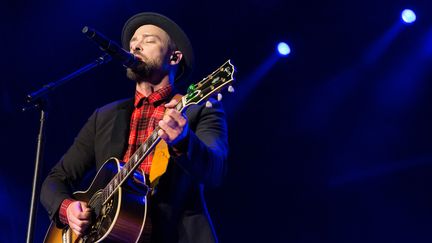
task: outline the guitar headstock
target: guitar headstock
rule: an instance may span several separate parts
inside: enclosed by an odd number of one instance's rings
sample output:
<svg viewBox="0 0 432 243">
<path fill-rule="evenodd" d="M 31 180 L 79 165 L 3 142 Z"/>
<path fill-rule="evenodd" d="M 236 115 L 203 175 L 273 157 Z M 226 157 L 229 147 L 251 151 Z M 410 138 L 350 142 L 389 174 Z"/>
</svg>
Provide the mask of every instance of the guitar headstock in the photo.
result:
<svg viewBox="0 0 432 243">
<path fill-rule="evenodd" d="M 184 107 L 194 104 L 198 104 L 213 95 L 218 94 L 218 100 L 220 100 L 222 96 L 219 92 L 227 86 L 229 92 L 234 92 L 234 88 L 230 85 L 234 79 L 235 68 L 229 59 L 220 67 L 212 73 L 202 80 L 196 84 L 193 84 L 189 86 L 187 93 L 183 98 L 183 103 Z"/>
</svg>

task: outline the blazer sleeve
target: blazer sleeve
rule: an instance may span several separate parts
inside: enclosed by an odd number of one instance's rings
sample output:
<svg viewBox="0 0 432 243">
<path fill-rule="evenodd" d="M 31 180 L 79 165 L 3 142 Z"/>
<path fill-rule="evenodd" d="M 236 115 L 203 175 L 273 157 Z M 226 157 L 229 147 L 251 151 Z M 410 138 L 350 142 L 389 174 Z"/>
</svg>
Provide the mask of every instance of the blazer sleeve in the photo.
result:
<svg viewBox="0 0 432 243">
<path fill-rule="evenodd" d="M 87 171 L 93 167 L 95 167 L 95 152 L 94 148 L 95 130 L 97 115 L 98 115 L 96 110 L 90 117 L 75 139 L 73 144 L 60 160 L 49 173 L 42 185 L 41 192 L 41 202 L 48 212 L 50 218 L 57 223 L 60 223 L 57 216 L 59 208 L 63 200 L 67 198 L 72 198 L 72 193 L 79 184 Z"/>
<path fill-rule="evenodd" d="M 190 127 L 188 136 L 185 142 L 187 152 L 177 157 L 172 149 L 170 153 L 176 163 L 181 167 L 189 174 L 201 183 L 212 186 L 216 186 L 220 185 L 225 174 L 226 168 L 226 162 L 228 150 L 227 127 L 225 113 L 220 102 L 212 100 L 213 108 L 208 108 L 203 105 L 199 106 L 191 107 L 186 114 L 188 116 Z"/>
</svg>

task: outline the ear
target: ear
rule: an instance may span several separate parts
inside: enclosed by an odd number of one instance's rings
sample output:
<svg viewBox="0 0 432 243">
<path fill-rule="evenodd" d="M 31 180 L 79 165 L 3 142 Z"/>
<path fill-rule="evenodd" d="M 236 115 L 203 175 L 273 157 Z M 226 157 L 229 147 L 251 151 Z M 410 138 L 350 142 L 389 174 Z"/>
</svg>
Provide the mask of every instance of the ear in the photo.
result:
<svg viewBox="0 0 432 243">
<path fill-rule="evenodd" d="M 175 65 L 179 64 L 183 57 L 183 56 L 182 52 L 181 52 L 177 50 L 178 51 L 175 51 L 171 54 L 170 59 L 170 65 Z"/>
</svg>

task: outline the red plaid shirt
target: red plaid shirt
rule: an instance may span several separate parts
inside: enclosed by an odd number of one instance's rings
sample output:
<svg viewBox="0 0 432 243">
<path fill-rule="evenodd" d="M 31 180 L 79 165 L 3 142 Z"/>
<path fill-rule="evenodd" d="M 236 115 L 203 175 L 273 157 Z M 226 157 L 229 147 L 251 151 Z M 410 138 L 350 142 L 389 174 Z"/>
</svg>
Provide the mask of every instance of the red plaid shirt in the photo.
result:
<svg viewBox="0 0 432 243">
<path fill-rule="evenodd" d="M 167 86 L 156 91 L 147 97 L 136 90 L 134 106 L 135 108 L 131 117 L 130 128 L 130 132 L 128 144 L 128 148 L 123 158 L 123 161 L 127 162 L 131 156 L 136 150 L 151 134 L 158 124 L 158 123 L 163 117 L 165 110 L 164 104 L 167 103 L 172 91 L 172 86 Z M 150 153 L 140 165 L 143 170 L 146 174 L 150 174 L 150 170 L 153 153 Z"/>
<path fill-rule="evenodd" d="M 130 131 L 127 150 L 123 158 L 123 161 L 127 162 L 131 156 L 136 150 L 150 135 L 163 117 L 165 110 L 164 106 L 169 100 L 173 89 L 172 86 L 167 86 L 158 90 L 146 97 L 137 90 L 135 94 L 134 107 L 135 107 L 131 117 L 130 127 Z M 68 224 L 67 217 L 67 207 L 74 201 L 66 198 L 62 203 L 59 212 L 59 218 L 62 223 Z M 151 163 L 153 157 L 153 153 L 150 153 L 140 165 L 147 175 L 150 173 Z"/>
</svg>

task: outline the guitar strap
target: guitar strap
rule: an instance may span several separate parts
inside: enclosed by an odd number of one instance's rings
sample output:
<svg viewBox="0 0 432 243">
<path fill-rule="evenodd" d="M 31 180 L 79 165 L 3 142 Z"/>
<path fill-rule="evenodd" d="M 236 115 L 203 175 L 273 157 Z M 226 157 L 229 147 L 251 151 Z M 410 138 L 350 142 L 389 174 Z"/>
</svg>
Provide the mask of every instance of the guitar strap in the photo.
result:
<svg viewBox="0 0 432 243">
<path fill-rule="evenodd" d="M 165 173 L 166 169 L 167 169 L 168 161 L 170 157 L 167 143 L 163 140 L 161 140 L 156 146 L 151 165 L 149 177 L 150 184 L 152 188 L 155 188 L 160 177 L 161 176 Z"/>
</svg>

